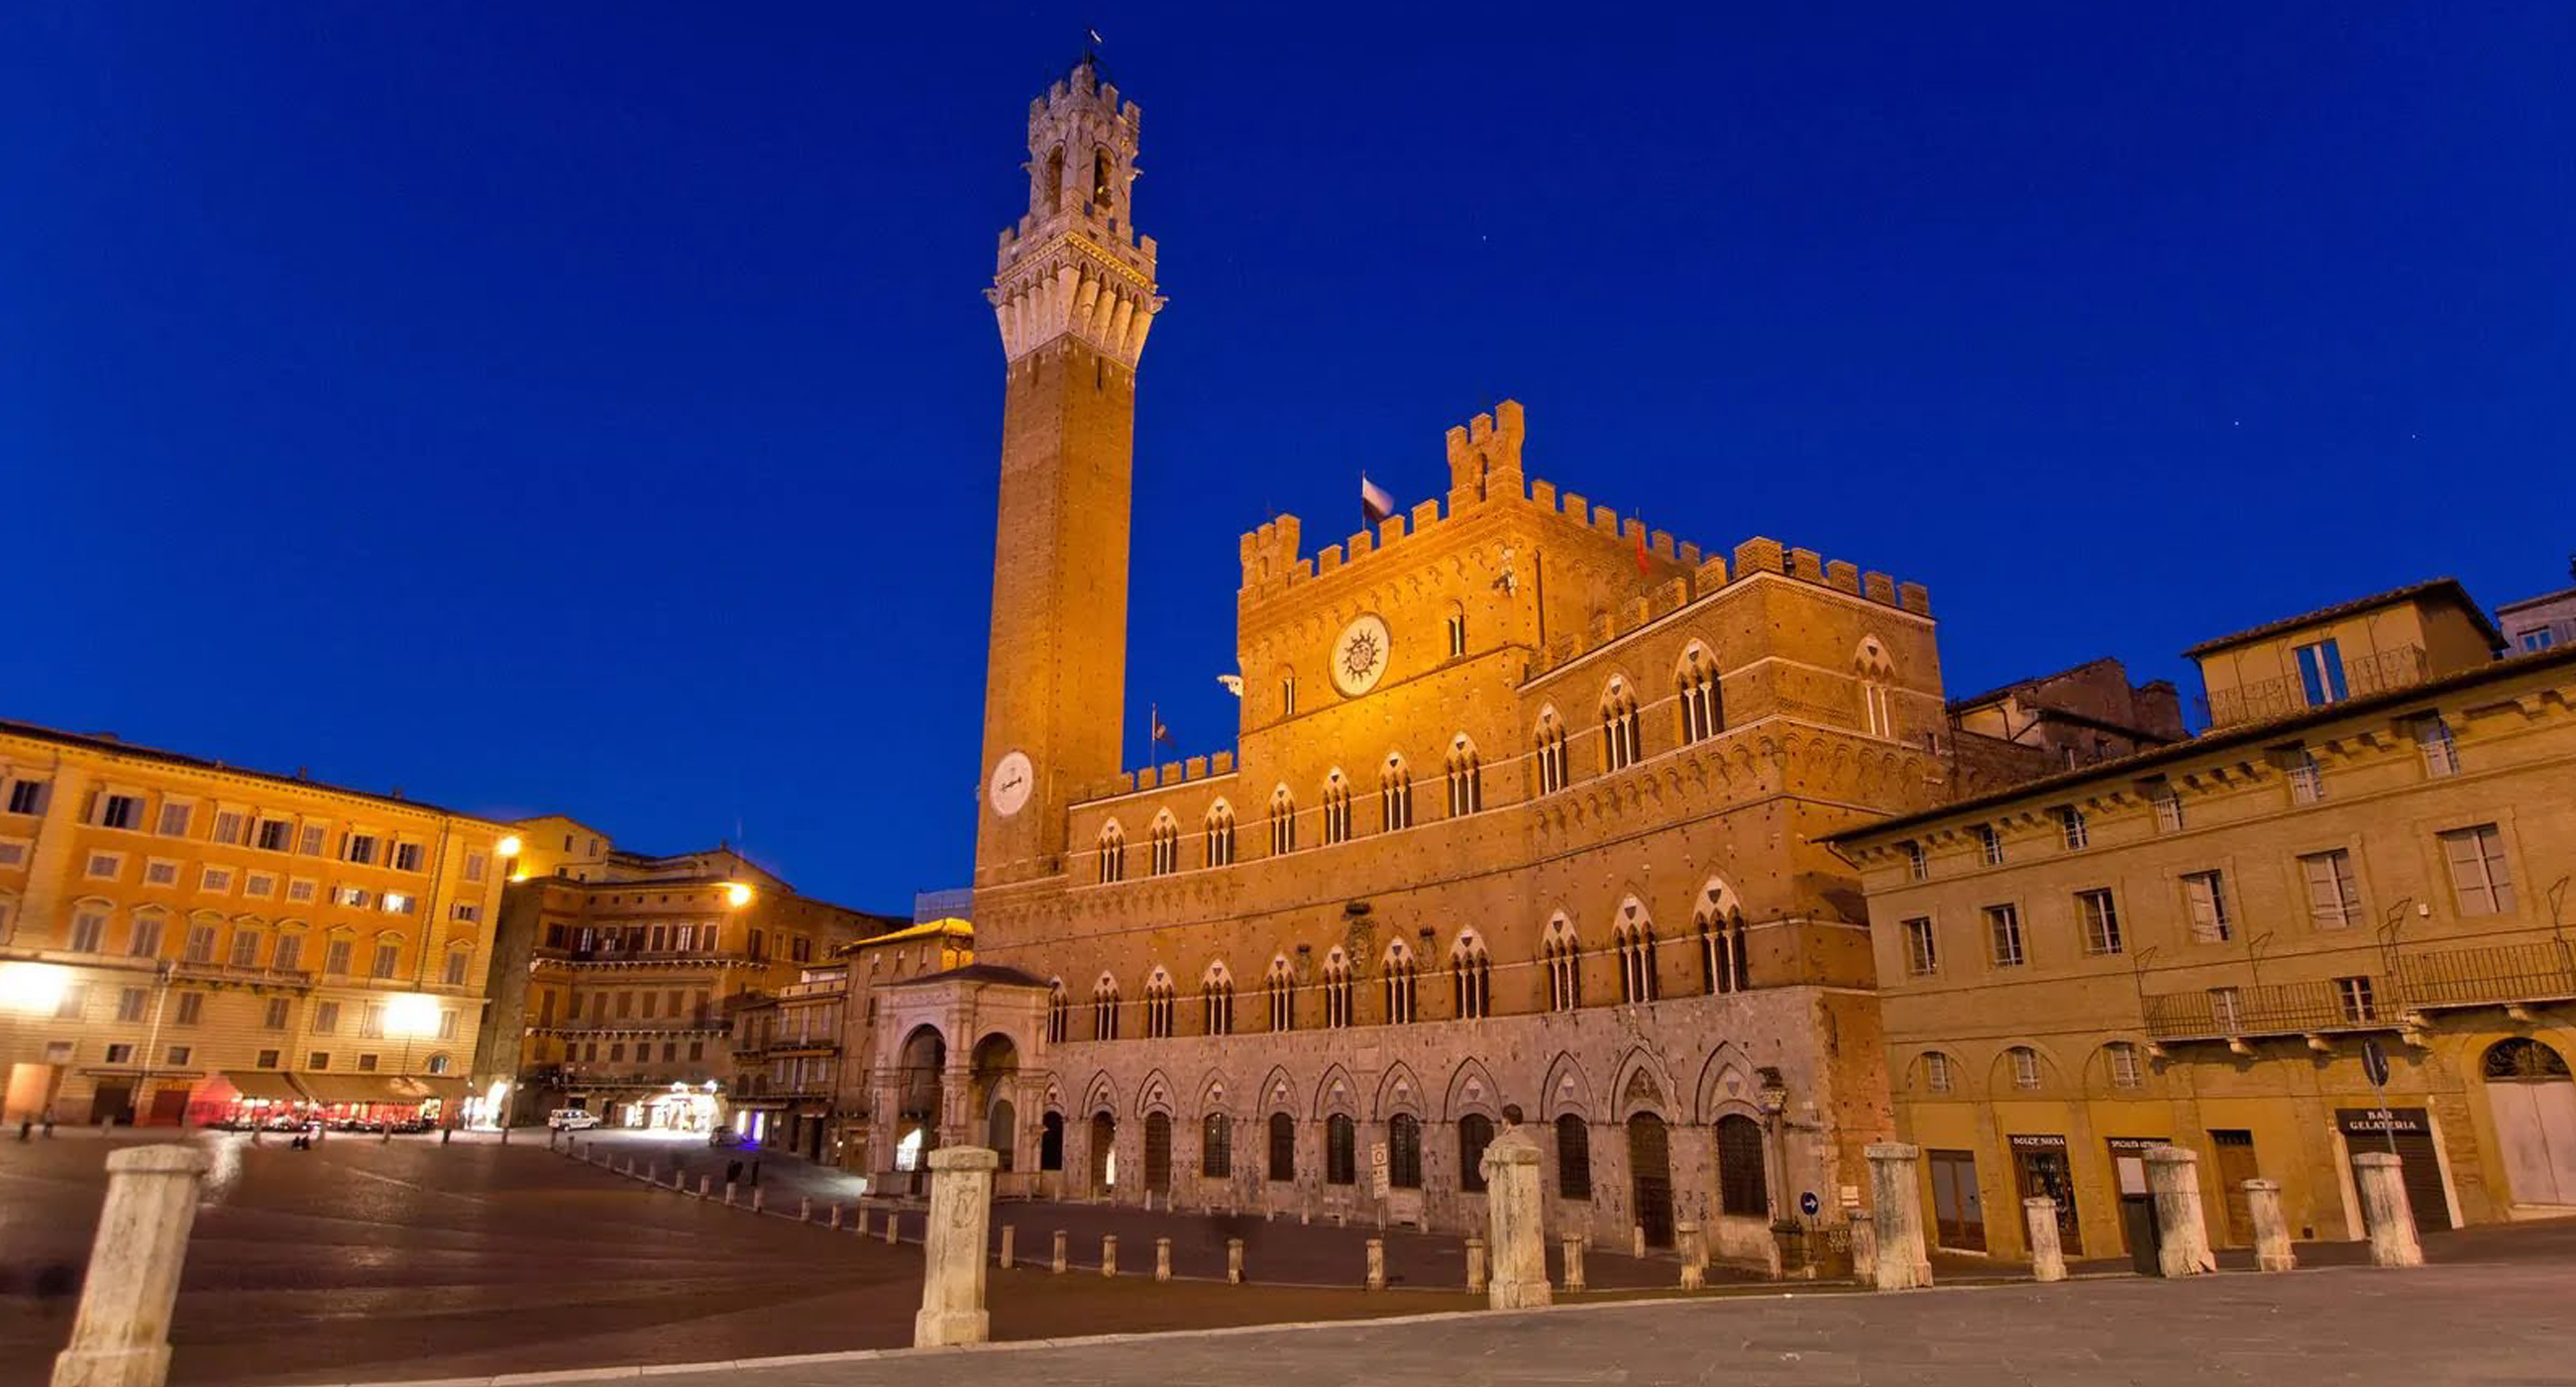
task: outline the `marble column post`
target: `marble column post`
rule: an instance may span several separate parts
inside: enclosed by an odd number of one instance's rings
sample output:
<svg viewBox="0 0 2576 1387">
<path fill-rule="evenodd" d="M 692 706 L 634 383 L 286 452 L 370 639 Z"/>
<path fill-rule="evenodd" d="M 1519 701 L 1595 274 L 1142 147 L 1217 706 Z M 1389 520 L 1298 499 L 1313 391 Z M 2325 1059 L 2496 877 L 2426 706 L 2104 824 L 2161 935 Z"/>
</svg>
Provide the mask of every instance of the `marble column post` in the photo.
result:
<svg viewBox="0 0 2576 1387">
<path fill-rule="evenodd" d="M 1873 1267 L 1875 1288 L 1885 1291 L 1917 1288 L 1932 1285 L 1922 1218 L 1918 1169 L 1919 1149 L 1909 1143 L 1874 1143 L 1864 1148 L 1871 1175 L 1873 1220 Z"/>
<path fill-rule="evenodd" d="M 1497 1309 L 1519 1309 L 1551 1304 L 1552 1294 L 1547 1279 L 1544 1252 L 1543 1204 L 1540 1186 L 1540 1153 L 1534 1140 L 1524 1128 L 1508 1127 L 1489 1144 L 1479 1165 L 1487 1184 L 1488 1230 L 1493 1270 L 1488 1289 L 1489 1307 Z"/>
<path fill-rule="evenodd" d="M 1679 1284 L 1682 1289 L 1698 1289 L 1704 1285 L 1704 1268 L 1699 1249 L 1699 1227 L 1694 1221 L 1676 1221 L 1675 1234 L 1681 1261 Z"/>
<path fill-rule="evenodd" d="M 1385 1265 L 1385 1247 L 1383 1238 L 1366 1239 L 1364 1288 L 1373 1291 L 1385 1289 L 1387 1283 Z"/>
<path fill-rule="evenodd" d="M 1854 1207 L 1847 1212 L 1850 1242 L 1855 1279 L 1864 1284 L 1875 1283 L 1875 1224 L 1869 1212 Z"/>
<path fill-rule="evenodd" d="M 1585 1247 L 1582 1238 L 1569 1235 L 1560 1239 L 1561 1259 L 1561 1279 L 1563 1288 L 1570 1293 L 1585 1291 L 1588 1285 L 1584 1260 Z"/>
<path fill-rule="evenodd" d="M 1068 1268 L 1068 1234 L 1066 1230 L 1054 1230 L 1051 1263 L 1051 1274 L 1064 1274 Z"/>
<path fill-rule="evenodd" d="M 925 1229 L 923 1299 L 915 1324 L 915 1348 L 982 1343 L 989 1338 L 989 1316 L 985 1306 L 986 1274 L 986 1233 L 991 1212 L 993 1179 L 999 1163 L 997 1153 L 982 1147 L 954 1146 L 932 1151 L 927 1160 L 931 1172 L 930 1205 Z"/>
<path fill-rule="evenodd" d="M 2354 1154 L 2352 1162 L 2373 1264 L 2385 1267 L 2410 1267 L 2422 1265 L 2423 1257 L 2399 1156 L 2384 1152 Z"/>
<path fill-rule="evenodd" d="M 1158 1282 L 1167 1282 L 1171 1280 L 1171 1238 L 1159 1236 L 1156 1240 L 1156 1257 L 1154 1279 Z"/>
<path fill-rule="evenodd" d="M 1100 1272 L 1103 1277 L 1114 1277 L 1117 1273 L 1117 1259 L 1118 1237 L 1114 1234 L 1103 1235 Z"/>
<path fill-rule="evenodd" d="M 1483 1239 L 1471 1236 L 1465 1240 L 1466 1288 L 1470 1294 L 1483 1294 L 1487 1287 L 1487 1270 L 1486 1247 Z"/>
<path fill-rule="evenodd" d="M 2197 1154 L 2183 1148 L 2168 1145 L 2150 1148 L 2144 1156 L 2159 1232 L 2159 1274 L 2169 1278 L 2203 1274 L 2215 1271 L 2214 1255 L 2209 1244 L 2197 1172 Z"/>
<path fill-rule="evenodd" d="M 1015 1225 L 1004 1225 L 1001 1230 L 998 1263 L 1002 1269 L 1012 1269 L 1015 1261 Z"/>
<path fill-rule="evenodd" d="M 2056 1200 L 2047 1196 L 2027 1197 L 2023 1202 L 2034 1279 L 2040 1282 L 2063 1281 L 2067 1276 L 2057 1218 Z"/>
<path fill-rule="evenodd" d="M 1244 1278 L 1244 1240 L 1240 1238 L 1229 1238 L 1227 1242 L 1228 1258 L 1228 1268 L 1227 1277 L 1229 1284 L 1241 1284 Z"/>
<path fill-rule="evenodd" d="M 2270 1180 L 2250 1179 L 2243 1184 L 2253 1234 L 2258 1270 L 2266 1273 L 2293 1270 L 2296 1262 L 2281 1203 L 2279 1182 Z"/>
<path fill-rule="evenodd" d="M 106 1158 L 109 1182 L 68 1346 L 55 1357 L 51 1387 L 158 1387 L 166 1381 L 171 1354 L 167 1333 L 208 1160 L 201 1150 L 181 1145 L 154 1145 L 114 1151 Z"/>
</svg>

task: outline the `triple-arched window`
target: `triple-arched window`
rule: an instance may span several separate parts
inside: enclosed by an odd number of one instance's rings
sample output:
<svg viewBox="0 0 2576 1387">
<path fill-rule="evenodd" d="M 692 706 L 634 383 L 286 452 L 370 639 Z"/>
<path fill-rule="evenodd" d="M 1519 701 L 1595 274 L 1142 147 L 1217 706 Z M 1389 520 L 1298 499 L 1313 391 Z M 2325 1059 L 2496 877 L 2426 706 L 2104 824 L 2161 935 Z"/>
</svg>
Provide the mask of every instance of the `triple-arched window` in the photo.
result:
<svg viewBox="0 0 2576 1387">
<path fill-rule="evenodd" d="M 1451 952 L 1450 967 L 1453 986 L 1454 1014 L 1460 1019 L 1482 1019 L 1488 1015 L 1490 1006 L 1490 958 L 1483 941 L 1472 931 L 1462 931 Z"/>
<path fill-rule="evenodd" d="M 1347 956 L 1340 947 L 1336 947 L 1328 954 L 1323 967 L 1323 986 L 1327 1028 L 1345 1028 L 1353 1025 L 1353 983 L 1351 966 Z"/>
<path fill-rule="evenodd" d="M 1414 956 L 1405 942 L 1399 939 L 1390 944 L 1382 961 L 1384 998 L 1386 1018 L 1389 1024 L 1409 1023 L 1415 1019 L 1416 971 Z"/>
<path fill-rule="evenodd" d="M 1229 804 L 1220 798 L 1208 811 L 1204 826 L 1206 866 L 1214 867 L 1230 865 L 1235 859 L 1235 816 Z"/>
<path fill-rule="evenodd" d="M 1722 724 L 1717 673 L 1714 659 L 1704 647 L 1694 642 L 1685 652 L 1676 674 L 1681 741 L 1686 744 L 1702 740 L 1714 735 Z"/>
<path fill-rule="evenodd" d="M 1600 715 L 1604 738 L 1604 770 L 1615 772 L 1635 764 L 1641 756 L 1639 716 L 1634 696 L 1622 677 L 1614 677 L 1606 687 L 1600 706 Z"/>
<path fill-rule="evenodd" d="M 1150 872 L 1157 876 L 1175 873 L 1179 870 L 1179 844 L 1180 836 L 1177 823 L 1167 810 L 1157 815 L 1150 828 Z"/>
<path fill-rule="evenodd" d="M 1453 818 L 1478 812 L 1482 809 L 1481 768 L 1476 749 L 1468 737 L 1462 732 L 1454 735 L 1448 751 L 1446 774 L 1448 815 Z"/>
<path fill-rule="evenodd" d="M 1712 881 L 1704 888 L 1694 914 L 1695 931 L 1700 946 L 1704 991 L 1711 994 L 1734 992 L 1749 989 L 1749 960 L 1746 949 L 1745 928 L 1741 909 L 1726 886 Z"/>
<path fill-rule="evenodd" d="M 1551 1010 L 1573 1010 L 1581 1006 L 1580 951 L 1573 927 L 1564 915 L 1560 914 L 1551 920 L 1542 942 L 1542 954 L 1549 987 L 1549 1005 Z"/>
<path fill-rule="evenodd" d="M 1382 832 L 1410 828 L 1413 824 L 1413 815 L 1410 772 L 1400 755 L 1390 754 L 1381 772 L 1380 798 Z"/>
<path fill-rule="evenodd" d="M 1294 1029 L 1295 980 L 1291 966 L 1284 955 L 1275 956 L 1264 980 L 1264 990 L 1268 1000 L 1269 1028 L 1274 1032 L 1285 1032 Z"/>
<path fill-rule="evenodd" d="M 1114 819 L 1101 828 L 1097 844 L 1098 878 L 1103 884 L 1123 880 L 1124 858 L 1124 844 L 1123 831 Z"/>
<path fill-rule="evenodd" d="M 1657 998 L 1655 937 L 1650 919 L 1630 900 L 1623 909 L 1623 917 L 1613 929 L 1619 966 L 1621 1001 L 1628 1004 L 1651 1002 Z"/>
<path fill-rule="evenodd" d="M 1058 977 L 1050 980 L 1047 1016 L 1047 1038 L 1052 1043 L 1063 1043 L 1069 1039 L 1071 1007 L 1062 979 Z"/>
<path fill-rule="evenodd" d="M 1094 1040 L 1115 1040 L 1118 1035 L 1119 1005 L 1119 990 L 1115 978 L 1105 973 L 1095 983 L 1093 999 Z"/>
<path fill-rule="evenodd" d="M 1145 986 L 1144 1002 L 1145 1012 L 1145 1031 L 1148 1038 L 1168 1038 L 1174 1034 L 1175 1005 L 1175 987 L 1167 971 L 1158 965 L 1150 974 Z"/>
<path fill-rule="evenodd" d="M 1269 804 L 1270 850 L 1273 855 L 1285 854 L 1294 850 L 1296 845 L 1294 798 L 1289 789 L 1283 784 L 1275 788 Z"/>
<path fill-rule="evenodd" d="M 1568 783 L 1566 733 L 1553 709 L 1542 710 L 1533 738 L 1533 754 L 1536 765 L 1540 793 L 1545 794 L 1563 790 Z"/>
<path fill-rule="evenodd" d="M 1229 973 L 1222 961 L 1211 963 L 1202 979 L 1202 997 L 1204 1032 L 1210 1035 L 1227 1035 L 1232 1033 L 1234 991 Z"/>
</svg>

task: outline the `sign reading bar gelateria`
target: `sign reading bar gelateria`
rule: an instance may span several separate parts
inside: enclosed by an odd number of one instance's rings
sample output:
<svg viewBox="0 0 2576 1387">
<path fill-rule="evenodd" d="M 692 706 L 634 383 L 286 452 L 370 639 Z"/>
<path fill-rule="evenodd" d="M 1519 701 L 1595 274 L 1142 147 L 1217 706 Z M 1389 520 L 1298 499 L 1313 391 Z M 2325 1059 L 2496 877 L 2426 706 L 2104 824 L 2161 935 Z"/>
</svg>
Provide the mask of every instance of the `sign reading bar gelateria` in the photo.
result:
<svg viewBox="0 0 2576 1387">
<path fill-rule="evenodd" d="M 2336 1110 L 2339 1129 L 2347 1135 L 2410 1134 L 2428 1134 L 2427 1112 L 2421 1108 L 2343 1108 Z"/>
</svg>

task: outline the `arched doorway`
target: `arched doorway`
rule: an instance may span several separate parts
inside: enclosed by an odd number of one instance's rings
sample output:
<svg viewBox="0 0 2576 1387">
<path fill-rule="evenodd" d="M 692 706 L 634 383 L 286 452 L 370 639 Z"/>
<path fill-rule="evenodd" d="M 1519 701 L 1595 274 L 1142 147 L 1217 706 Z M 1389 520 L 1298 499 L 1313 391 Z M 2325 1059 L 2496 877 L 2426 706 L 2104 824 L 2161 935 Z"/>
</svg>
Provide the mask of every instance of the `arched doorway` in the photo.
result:
<svg viewBox="0 0 2576 1387">
<path fill-rule="evenodd" d="M 1637 1224 L 1644 1229 L 1648 1246 L 1665 1247 L 1672 1245 L 1673 1221 L 1668 1129 L 1660 1116 L 1651 1112 L 1639 1112 L 1630 1117 L 1627 1124 L 1627 1152 L 1632 1181 L 1633 1207 Z"/>
<path fill-rule="evenodd" d="M 1168 1194 L 1171 1188 L 1171 1121 L 1168 1115 L 1158 1110 L 1148 1114 L 1145 1127 L 1145 1185 L 1148 1192 Z"/>
<path fill-rule="evenodd" d="M 2485 1052 L 2480 1067 L 2513 1205 L 2576 1205 L 2576 1081 L 2565 1058 L 2547 1044 L 2518 1036 L 2497 1042 Z"/>
<path fill-rule="evenodd" d="M 946 1042 L 938 1030 L 925 1024 L 907 1036 L 899 1053 L 897 1095 L 897 1170 L 905 1173 L 912 1193 L 919 1194 L 926 1190 L 928 1152 L 938 1146 L 942 1099 L 942 1080 L 946 1063 Z"/>
<path fill-rule="evenodd" d="M 1062 1113 L 1048 1110 L 1042 1118 L 1039 1160 L 1039 1170 L 1044 1171 L 1059 1171 L 1063 1170 L 1064 1154 L 1065 1119 Z"/>
<path fill-rule="evenodd" d="M 1090 1124 L 1090 1193 L 1095 1197 L 1105 1197 L 1113 1190 L 1115 1179 L 1114 1149 L 1116 1122 L 1114 1115 L 1104 1110 L 1095 1114 Z"/>
<path fill-rule="evenodd" d="M 997 1152 L 1001 1172 L 1014 1170 L 1016 1141 L 1016 1109 L 1009 1096 L 1018 1073 L 1016 1046 L 1008 1036 L 996 1033 L 979 1040 L 973 1053 L 970 1082 L 970 1113 L 982 1114 L 985 1144 Z"/>
</svg>

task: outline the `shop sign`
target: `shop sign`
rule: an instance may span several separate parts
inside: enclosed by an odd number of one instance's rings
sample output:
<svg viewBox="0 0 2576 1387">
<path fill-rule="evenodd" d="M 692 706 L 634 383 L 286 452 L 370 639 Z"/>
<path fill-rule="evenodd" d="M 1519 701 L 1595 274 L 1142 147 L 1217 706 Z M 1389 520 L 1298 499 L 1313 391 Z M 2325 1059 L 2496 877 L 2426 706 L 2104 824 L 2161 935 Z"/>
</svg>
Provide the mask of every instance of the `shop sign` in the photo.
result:
<svg viewBox="0 0 2576 1387">
<path fill-rule="evenodd" d="M 2429 1133 L 2426 1111 L 2421 1108 L 2337 1108 L 2338 1127 L 2345 1135 L 2421 1135 Z"/>
<path fill-rule="evenodd" d="M 2067 1138 L 2062 1135 L 2044 1134 L 2014 1134 L 2007 1137 L 2008 1144 L 2015 1150 L 2065 1150 L 2068 1145 Z"/>
</svg>

